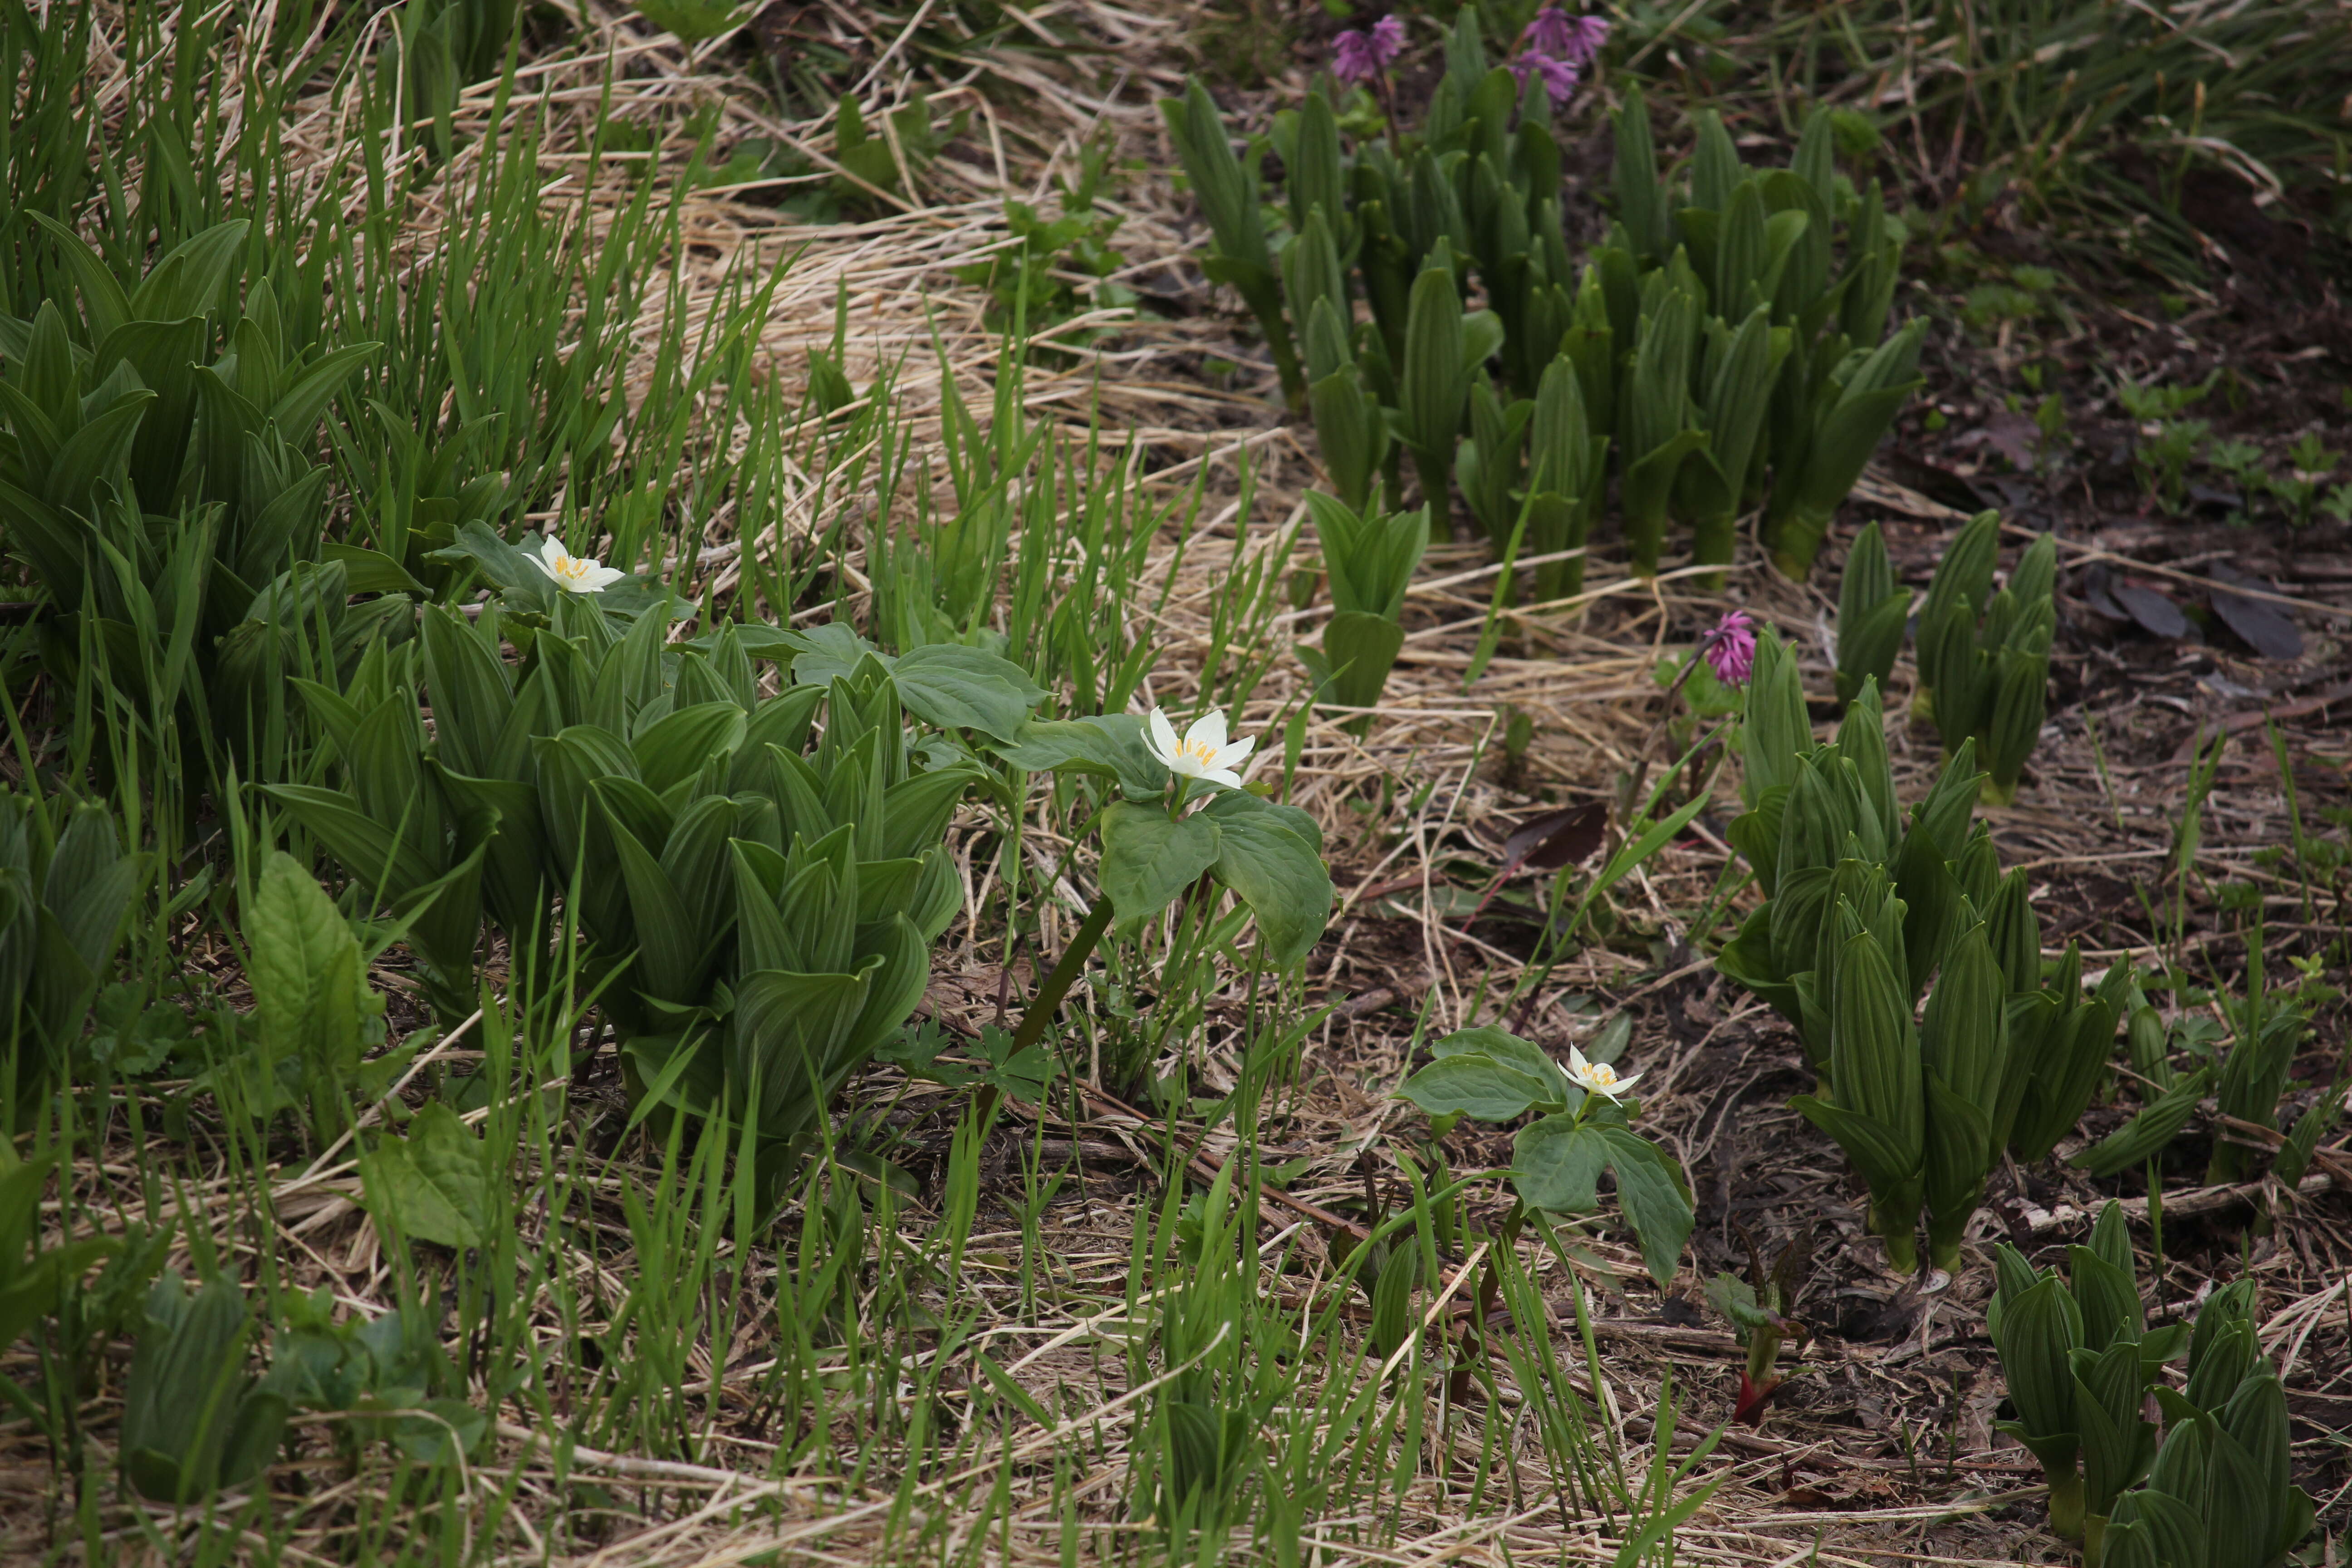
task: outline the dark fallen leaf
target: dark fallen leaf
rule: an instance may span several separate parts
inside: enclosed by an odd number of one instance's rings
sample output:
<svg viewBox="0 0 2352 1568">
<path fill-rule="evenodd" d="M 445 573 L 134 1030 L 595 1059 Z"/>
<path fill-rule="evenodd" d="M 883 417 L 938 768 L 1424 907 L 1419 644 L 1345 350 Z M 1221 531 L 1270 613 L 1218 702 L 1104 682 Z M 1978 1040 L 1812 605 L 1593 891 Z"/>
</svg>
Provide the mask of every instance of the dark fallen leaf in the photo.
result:
<svg viewBox="0 0 2352 1568">
<path fill-rule="evenodd" d="M 2231 487 L 2192 484 L 2188 487 L 2187 497 L 2192 504 L 2231 511 L 2242 510 L 2245 502 L 2242 492 Z"/>
<path fill-rule="evenodd" d="M 2218 587 L 2210 591 L 2211 608 L 2229 628 L 2264 658 L 2289 662 L 2302 657 L 2305 643 L 2296 626 L 2275 605 Z M 2254 585 L 2218 564 L 2214 575 Z"/>
<path fill-rule="evenodd" d="M 1580 861 L 1599 849 L 1607 827 L 1608 809 L 1606 801 L 1595 801 L 1541 815 L 1517 828 L 1504 843 L 1501 874 L 1507 877 L 1524 865 L 1550 870 Z"/>
<path fill-rule="evenodd" d="M 1992 415 L 1982 428 L 1961 437 L 1956 445 L 1979 444 L 1989 446 L 2002 455 L 2019 471 L 2033 470 L 2043 437 L 2032 416 L 2005 410 Z"/>
<path fill-rule="evenodd" d="M 2121 621 L 2132 618 L 2112 595 L 2113 574 L 2104 563 L 2095 563 L 2085 571 L 2083 585 L 2084 602 L 2094 612 L 2109 619 Z"/>
<path fill-rule="evenodd" d="M 1889 472 L 1905 486 L 1928 498 L 1964 510 L 1979 504 L 1972 481 L 1948 468 L 1913 455 L 1891 447 L 1881 455 Z"/>
<path fill-rule="evenodd" d="M 2012 513 L 2021 513 L 2035 508 L 2040 496 L 2039 487 L 2032 479 L 2018 474 L 1979 475 L 1972 482 L 1982 506 L 1996 507 Z"/>
<path fill-rule="evenodd" d="M 2126 583 L 2115 583 L 2110 589 L 2112 597 L 2136 623 L 2153 635 L 2168 639 L 2178 639 L 2189 634 L 2189 625 L 2184 614 L 2171 600 L 2154 589 Z"/>
<path fill-rule="evenodd" d="M 1703 1325 L 1703 1318 L 1696 1307 L 1691 1302 L 1680 1297 L 1670 1296 L 1662 1300 L 1660 1317 L 1669 1326 L 1696 1328 Z"/>
</svg>

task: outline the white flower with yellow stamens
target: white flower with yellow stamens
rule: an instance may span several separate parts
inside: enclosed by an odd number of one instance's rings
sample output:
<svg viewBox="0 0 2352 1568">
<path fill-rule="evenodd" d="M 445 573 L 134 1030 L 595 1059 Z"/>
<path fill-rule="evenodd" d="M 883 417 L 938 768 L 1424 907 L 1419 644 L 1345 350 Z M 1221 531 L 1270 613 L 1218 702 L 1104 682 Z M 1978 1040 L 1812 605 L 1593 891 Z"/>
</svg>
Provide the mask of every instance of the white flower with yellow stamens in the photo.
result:
<svg viewBox="0 0 2352 1568">
<path fill-rule="evenodd" d="M 1173 773 L 1181 777 L 1200 779 L 1237 789 L 1243 781 L 1235 768 L 1251 753 L 1255 742 L 1245 739 L 1228 743 L 1224 714 L 1213 709 L 1194 721 L 1181 740 L 1164 712 L 1155 708 L 1148 717 L 1149 743 L 1155 755 Z"/>
<path fill-rule="evenodd" d="M 556 537 L 546 538 L 537 557 L 527 557 L 559 586 L 568 592 L 579 594 L 601 594 L 606 586 L 628 575 L 624 571 L 602 566 L 597 558 L 570 554 Z"/>
<path fill-rule="evenodd" d="M 1576 1084 L 1589 1092 L 1599 1095 L 1614 1102 L 1643 1075 L 1638 1073 L 1620 1077 L 1611 1065 L 1589 1061 L 1578 1047 L 1571 1046 L 1570 1052 L 1569 1075 Z"/>
</svg>

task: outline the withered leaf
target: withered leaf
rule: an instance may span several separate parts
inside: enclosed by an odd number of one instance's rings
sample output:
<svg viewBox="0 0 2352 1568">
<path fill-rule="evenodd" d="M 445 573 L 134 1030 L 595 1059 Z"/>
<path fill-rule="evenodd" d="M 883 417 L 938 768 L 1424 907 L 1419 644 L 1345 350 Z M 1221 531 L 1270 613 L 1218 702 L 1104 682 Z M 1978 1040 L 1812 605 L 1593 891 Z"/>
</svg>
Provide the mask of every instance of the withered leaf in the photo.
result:
<svg viewBox="0 0 2352 1568">
<path fill-rule="evenodd" d="M 2215 586 L 2210 595 L 2212 610 L 2229 628 L 2263 658 L 2286 662 L 2301 658 L 2305 647 L 2299 629 L 2277 606 Z"/>
<path fill-rule="evenodd" d="M 1502 875 L 1507 877 L 1524 866 L 1551 870 L 1583 860 L 1601 847 L 1609 819 L 1606 801 L 1593 801 L 1546 813 L 1525 823 L 1513 832 L 1504 844 Z"/>
<path fill-rule="evenodd" d="M 2114 600 L 2144 629 L 2156 636 L 2168 639 L 2178 639 L 2189 635 L 2189 624 L 2181 610 L 2168 597 L 2157 590 L 2133 584 L 2117 582 L 2111 584 L 2109 591 Z"/>
</svg>

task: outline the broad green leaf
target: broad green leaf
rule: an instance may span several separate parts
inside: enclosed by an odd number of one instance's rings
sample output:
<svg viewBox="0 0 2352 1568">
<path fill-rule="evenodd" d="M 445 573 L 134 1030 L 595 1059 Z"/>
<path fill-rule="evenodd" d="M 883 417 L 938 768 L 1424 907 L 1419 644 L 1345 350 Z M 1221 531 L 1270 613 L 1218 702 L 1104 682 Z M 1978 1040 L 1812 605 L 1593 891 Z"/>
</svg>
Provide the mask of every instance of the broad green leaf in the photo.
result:
<svg viewBox="0 0 2352 1568">
<path fill-rule="evenodd" d="M 1570 1116 L 1546 1116 L 1517 1133 L 1513 1143 L 1515 1184 L 1522 1199 L 1534 1208 L 1560 1214 L 1590 1214 L 1597 1205 L 1596 1183 L 1611 1153 L 1595 1126 L 1579 1126 Z"/>
<path fill-rule="evenodd" d="M 1475 1026 L 1447 1035 L 1431 1045 L 1432 1057 L 1440 1059 L 1472 1052 L 1484 1055 L 1549 1087 L 1544 1104 L 1548 1110 L 1571 1107 L 1581 1102 L 1582 1091 L 1574 1087 L 1564 1071 L 1540 1047 L 1493 1026 Z"/>
<path fill-rule="evenodd" d="M 2072 1158 L 2068 1163 L 2097 1179 L 2134 1168 L 2162 1152 L 2194 1114 L 2210 1086 L 2210 1068 L 2202 1066 L 2141 1109 L 2123 1127 Z"/>
<path fill-rule="evenodd" d="M 2053 1274 L 2006 1300 L 1995 1341 L 2011 1397 L 2026 1430 L 2036 1437 L 2053 1438 L 2074 1432 L 2075 1416 L 2071 1353 L 2082 1344 L 2080 1313 L 2063 1284 Z"/>
<path fill-rule="evenodd" d="M 1266 942 L 1268 957 L 1284 970 L 1302 961 L 1321 935 L 1328 921 L 1334 900 L 1333 887 L 1321 854 L 1271 809 L 1259 812 L 1244 809 L 1213 815 L 1219 838 L 1214 875 L 1249 907 Z"/>
<path fill-rule="evenodd" d="M 1694 1208 L 1669 1155 L 1627 1127 L 1605 1124 L 1596 1130 L 1617 1177 L 1620 1205 L 1639 1240 L 1648 1271 L 1662 1289 L 1670 1283 L 1677 1270 L 1680 1255 L 1695 1224 Z"/>
<path fill-rule="evenodd" d="M 383 1140 L 363 1167 L 364 1202 L 377 1218 L 406 1237 L 456 1248 L 482 1247 L 493 1226 L 488 1150 L 454 1110 L 437 1101 L 426 1105 L 412 1121 L 404 1138 Z"/>
<path fill-rule="evenodd" d="M 1361 612 L 1342 612 L 1332 616 L 1323 637 L 1323 655 L 1332 683 L 1329 700 L 1344 707 L 1368 709 L 1377 705 L 1404 638 L 1402 627 L 1393 621 Z"/>
<path fill-rule="evenodd" d="M 646 788 L 660 795 L 678 783 L 698 774 L 713 758 L 731 755 L 745 738 L 747 721 L 742 710 L 731 701 L 711 701 L 673 710 L 638 731 L 630 743 Z"/>
<path fill-rule="evenodd" d="M 1048 695 L 1017 665 L 982 650 L 956 644 L 938 643 L 917 647 L 899 657 L 892 670 L 904 706 L 916 716 L 941 729 L 973 729 L 1002 742 L 1013 742 L 1032 710 Z"/>
<path fill-rule="evenodd" d="M 273 1059 L 302 1059 L 339 1072 L 358 1066 L 365 989 L 358 942 L 341 914 L 310 875 L 284 852 L 272 852 L 264 867 L 244 923 L 248 973 L 267 1050 Z"/>
<path fill-rule="evenodd" d="M 1174 820 L 1158 806 L 1117 800 L 1104 810 L 1100 881 L 1122 925 L 1158 914 L 1217 862 L 1221 849 L 1221 832 L 1216 823 L 1200 814 Z"/>
<path fill-rule="evenodd" d="M 995 743 L 991 748 L 1019 767 L 1034 772 L 1068 770 L 1117 780 L 1129 798 L 1140 800 L 1165 795 L 1170 774 L 1144 741 L 1143 720 L 1129 714 L 1108 714 L 1066 721 L 1029 721 L 1020 725 L 1011 743 Z"/>
<path fill-rule="evenodd" d="M 1557 1087 L 1546 1079 L 1534 1077 L 1475 1051 L 1445 1057 L 1415 1072 L 1397 1091 L 1429 1115 L 1464 1114 L 1486 1121 L 1511 1121 L 1532 1109 L 1558 1110 L 1560 1104 Z"/>
</svg>

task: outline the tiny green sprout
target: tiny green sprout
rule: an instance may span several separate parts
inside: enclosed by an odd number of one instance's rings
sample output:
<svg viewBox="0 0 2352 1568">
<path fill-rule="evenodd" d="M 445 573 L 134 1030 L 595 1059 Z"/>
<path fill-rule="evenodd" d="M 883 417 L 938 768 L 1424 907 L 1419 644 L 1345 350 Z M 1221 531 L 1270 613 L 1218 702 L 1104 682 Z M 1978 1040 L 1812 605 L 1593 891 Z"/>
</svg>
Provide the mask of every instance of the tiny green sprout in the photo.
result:
<svg viewBox="0 0 2352 1568">
<path fill-rule="evenodd" d="M 1832 134 L 1839 153 L 1848 159 L 1860 160 L 1869 157 L 1881 145 L 1882 138 L 1877 127 L 1868 117 L 1855 110 L 1842 108 L 1830 110 L 1829 121 Z"/>
<path fill-rule="evenodd" d="M 1514 772 L 1522 765 L 1535 736 L 1535 723 L 1531 714 L 1509 705 L 1504 731 L 1504 746 L 1507 763 Z"/>
<path fill-rule="evenodd" d="M 2067 421 L 2063 399 L 2054 393 L 2042 398 L 2036 407 L 2034 420 L 2045 445 L 2058 438 L 2065 428 Z"/>
</svg>

